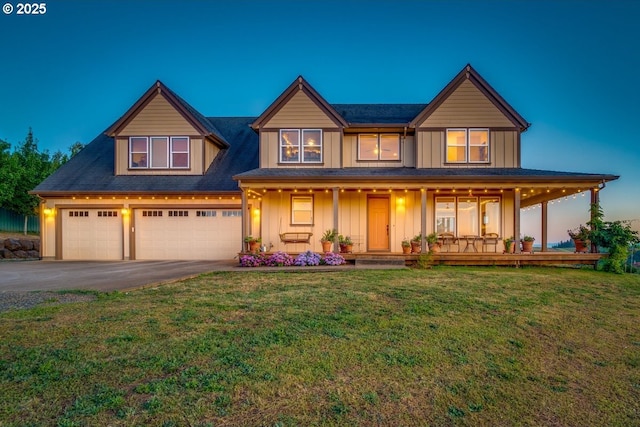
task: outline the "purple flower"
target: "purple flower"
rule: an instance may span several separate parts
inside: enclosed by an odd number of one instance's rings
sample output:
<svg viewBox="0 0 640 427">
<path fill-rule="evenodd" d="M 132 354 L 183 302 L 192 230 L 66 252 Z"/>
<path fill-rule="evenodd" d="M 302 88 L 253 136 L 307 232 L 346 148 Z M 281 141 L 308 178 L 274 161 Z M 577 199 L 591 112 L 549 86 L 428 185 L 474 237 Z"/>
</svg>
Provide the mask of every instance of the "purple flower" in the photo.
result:
<svg viewBox="0 0 640 427">
<path fill-rule="evenodd" d="M 266 258 L 265 265 L 270 266 L 288 266 L 292 265 L 294 261 L 292 257 L 288 254 L 282 251 L 278 251 Z"/>
<path fill-rule="evenodd" d="M 265 264 L 265 260 L 263 255 L 259 254 L 248 254 L 240 257 L 240 267 L 258 267 Z"/>
<path fill-rule="evenodd" d="M 346 262 L 343 256 L 337 253 L 330 252 L 326 252 L 321 260 L 322 264 L 323 264 L 332 266 L 345 264 Z"/>
<path fill-rule="evenodd" d="M 294 261 L 294 265 L 299 266 L 315 266 L 319 265 L 322 257 L 318 254 L 310 251 L 307 251 L 299 254 Z"/>
</svg>

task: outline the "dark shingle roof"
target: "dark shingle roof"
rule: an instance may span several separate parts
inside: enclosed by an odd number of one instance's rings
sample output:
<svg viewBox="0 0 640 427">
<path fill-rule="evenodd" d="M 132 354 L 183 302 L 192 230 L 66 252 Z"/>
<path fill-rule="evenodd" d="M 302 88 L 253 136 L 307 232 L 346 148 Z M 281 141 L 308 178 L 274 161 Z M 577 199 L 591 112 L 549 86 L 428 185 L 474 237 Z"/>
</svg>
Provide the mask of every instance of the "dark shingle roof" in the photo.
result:
<svg viewBox="0 0 640 427">
<path fill-rule="evenodd" d="M 512 179 L 523 181 L 540 179 L 551 180 L 555 179 L 562 180 L 606 180 L 617 179 L 617 176 L 609 175 L 553 171 L 517 168 L 469 168 L 461 167 L 439 168 L 417 168 L 403 167 L 369 168 L 361 167 L 357 168 L 334 168 L 330 169 L 308 168 L 302 168 L 256 169 L 237 175 L 237 179 L 270 179 L 295 180 L 306 179 L 313 180 L 314 178 L 348 180 L 370 179 L 383 181 L 398 180 L 409 180 L 413 179 L 423 181 L 446 179 L 452 181 L 488 180 L 505 181 Z"/>
<path fill-rule="evenodd" d="M 408 123 L 416 117 L 428 104 L 332 104 L 332 106 L 345 120 L 351 124 L 393 123 L 397 124 L 402 123 Z"/>
<path fill-rule="evenodd" d="M 221 151 L 204 175 L 126 175 L 114 176 L 114 143 L 113 138 L 103 134 L 97 137 L 74 157 L 36 187 L 33 192 L 37 194 L 98 192 L 113 193 L 155 192 L 219 192 L 238 191 L 237 183 L 232 179 L 233 175 L 258 167 L 258 136 L 249 126 L 256 117 L 236 117 L 234 118 L 207 118 L 211 125 L 216 127 L 225 140 L 230 142 L 230 147 Z"/>
</svg>

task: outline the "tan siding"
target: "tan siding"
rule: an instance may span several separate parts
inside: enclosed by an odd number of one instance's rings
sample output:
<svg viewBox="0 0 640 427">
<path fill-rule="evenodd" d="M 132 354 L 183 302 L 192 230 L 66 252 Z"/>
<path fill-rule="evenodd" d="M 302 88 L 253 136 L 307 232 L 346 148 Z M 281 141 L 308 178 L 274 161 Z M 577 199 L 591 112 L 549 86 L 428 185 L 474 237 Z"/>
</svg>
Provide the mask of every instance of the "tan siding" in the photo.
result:
<svg viewBox="0 0 640 427">
<path fill-rule="evenodd" d="M 505 191 L 502 195 L 502 230 L 501 239 L 514 236 L 514 226 L 515 228 L 514 219 L 514 191 Z M 502 243 L 502 240 L 499 245 L 499 250 Z M 502 248 L 504 251 L 504 247 L 502 244 Z"/>
<path fill-rule="evenodd" d="M 206 171 L 220 151 L 220 148 L 215 145 L 209 141 L 205 141 L 204 146 L 205 150 L 204 167 L 204 171 Z"/>
<path fill-rule="evenodd" d="M 513 123 L 472 83 L 467 79 L 422 123 L 418 126 L 429 127 L 514 127 Z"/>
<path fill-rule="evenodd" d="M 267 128 L 285 128 L 289 127 L 296 128 L 304 128 L 315 127 L 322 128 L 335 127 L 336 125 L 304 92 L 299 91 L 263 126 Z"/>
<path fill-rule="evenodd" d="M 439 131 L 420 131 L 417 136 L 418 146 L 417 148 L 418 156 L 416 163 L 416 167 L 421 168 L 432 168 L 443 167 L 443 156 L 442 152 L 443 148 L 443 132 Z"/>
<path fill-rule="evenodd" d="M 186 136 L 200 133 L 177 111 L 173 107 L 163 96 L 159 95 L 151 100 L 147 106 L 134 117 L 120 133 L 122 135 L 144 135 L 163 135 Z"/>
</svg>

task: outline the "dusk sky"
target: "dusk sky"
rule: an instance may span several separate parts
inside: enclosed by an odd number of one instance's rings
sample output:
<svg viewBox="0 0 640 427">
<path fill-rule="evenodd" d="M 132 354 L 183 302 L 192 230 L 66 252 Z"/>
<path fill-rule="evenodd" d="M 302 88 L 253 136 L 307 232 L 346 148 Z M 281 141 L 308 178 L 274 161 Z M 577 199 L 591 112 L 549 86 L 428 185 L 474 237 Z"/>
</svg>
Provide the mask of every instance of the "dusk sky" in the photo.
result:
<svg viewBox="0 0 640 427">
<path fill-rule="evenodd" d="M 18 1 L 2 0 L 0 4 L 13 6 L 10 14 L 0 13 L 0 138 L 16 146 L 32 127 L 41 149 L 66 151 L 76 140 L 87 144 L 120 117 L 158 78 L 206 116 L 258 116 L 300 74 L 330 103 L 428 103 L 468 62 L 532 125 L 522 137 L 522 166 L 527 168 L 622 175 L 619 180 L 609 183 L 600 196 L 607 219 L 631 219 L 636 229 L 640 226 L 640 139 L 637 134 L 640 112 L 640 1 L 260 1 L 45 1 L 46 13 L 39 15 L 17 15 Z M 588 196 L 552 204 L 549 210 L 549 241 L 567 240 L 566 230 L 588 220 Z M 523 232 L 540 238 L 539 209 L 522 212 Z"/>
</svg>

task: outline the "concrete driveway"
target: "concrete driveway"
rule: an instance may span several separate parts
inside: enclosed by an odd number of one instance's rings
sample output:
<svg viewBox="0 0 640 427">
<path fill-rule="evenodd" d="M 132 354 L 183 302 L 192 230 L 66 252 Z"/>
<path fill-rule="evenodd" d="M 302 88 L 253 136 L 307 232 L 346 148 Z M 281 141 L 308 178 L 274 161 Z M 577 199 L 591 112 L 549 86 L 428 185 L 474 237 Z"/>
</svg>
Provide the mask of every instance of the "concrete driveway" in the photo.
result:
<svg viewBox="0 0 640 427">
<path fill-rule="evenodd" d="M 102 291 L 126 290 L 143 286 L 186 278 L 213 271 L 232 270 L 237 268 L 237 261 L 117 261 L 107 262 L 85 261 L 25 261 L 21 262 L 0 262 L 0 292 L 13 291 L 40 291 L 82 289 Z"/>
</svg>

